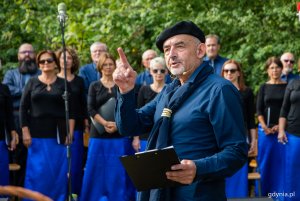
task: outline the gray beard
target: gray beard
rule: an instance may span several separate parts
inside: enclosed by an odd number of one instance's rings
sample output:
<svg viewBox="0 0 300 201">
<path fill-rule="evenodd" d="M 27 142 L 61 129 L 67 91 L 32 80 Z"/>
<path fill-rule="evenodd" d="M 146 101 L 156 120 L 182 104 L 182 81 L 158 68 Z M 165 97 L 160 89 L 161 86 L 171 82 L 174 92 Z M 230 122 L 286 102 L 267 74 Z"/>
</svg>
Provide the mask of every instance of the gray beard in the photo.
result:
<svg viewBox="0 0 300 201">
<path fill-rule="evenodd" d="M 34 60 L 29 60 L 25 61 L 27 60 L 23 61 L 25 60 L 21 61 L 20 60 L 19 71 L 22 74 L 34 74 L 36 73 L 38 69 L 36 64 Z"/>
</svg>

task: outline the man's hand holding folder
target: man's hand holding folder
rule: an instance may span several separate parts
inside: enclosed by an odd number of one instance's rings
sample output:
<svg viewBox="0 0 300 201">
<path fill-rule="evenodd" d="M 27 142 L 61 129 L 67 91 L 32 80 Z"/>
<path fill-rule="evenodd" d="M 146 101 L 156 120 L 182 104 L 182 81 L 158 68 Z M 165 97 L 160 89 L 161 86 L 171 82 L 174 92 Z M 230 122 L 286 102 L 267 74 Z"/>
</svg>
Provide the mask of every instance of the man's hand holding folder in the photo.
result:
<svg viewBox="0 0 300 201">
<path fill-rule="evenodd" d="M 196 171 L 195 165 L 192 161 L 184 160 L 180 164 L 180 161 L 175 151 L 173 146 L 158 150 L 150 150 L 143 152 L 139 152 L 134 155 L 128 156 L 123 156 L 119 158 L 138 191 L 142 191 L 151 189 L 169 187 L 179 186 L 185 184 L 192 183 L 189 181 L 193 181 L 192 177 L 194 178 Z"/>
</svg>

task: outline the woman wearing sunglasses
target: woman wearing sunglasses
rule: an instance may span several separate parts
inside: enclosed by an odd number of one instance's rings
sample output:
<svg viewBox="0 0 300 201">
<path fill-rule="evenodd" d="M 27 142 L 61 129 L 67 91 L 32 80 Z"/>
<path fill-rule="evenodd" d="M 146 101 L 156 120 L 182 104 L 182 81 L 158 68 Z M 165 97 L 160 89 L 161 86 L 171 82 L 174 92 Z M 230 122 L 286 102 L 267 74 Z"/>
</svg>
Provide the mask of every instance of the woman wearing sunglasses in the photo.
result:
<svg viewBox="0 0 300 201">
<path fill-rule="evenodd" d="M 222 67 L 221 76 L 230 81 L 239 91 L 241 95 L 243 108 L 245 127 L 246 131 L 245 132 L 248 138 L 250 143 L 249 154 L 254 153 L 256 146 L 256 135 L 255 116 L 254 118 L 255 111 L 254 96 L 251 88 L 247 87 L 244 82 L 244 78 L 240 63 L 234 60 L 227 60 Z M 235 174 L 231 177 L 226 179 L 226 191 L 227 197 L 235 198 L 239 196 L 239 198 L 248 196 L 248 177 L 247 179 L 248 171 L 248 164 L 246 163 L 242 169 L 241 169 Z"/>
<path fill-rule="evenodd" d="M 282 105 L 285 91 L 287 84 L 281 80 L 281 76 L 283 68 L 283 65 L 279 58 L 274 57 L 270 57 L 266 62 L 265 66 L 269 79 L 267 82 L 262 84 L 259 90 L 257 97 L 257 114 L 259 123 L 258 128 L 258 155 L 257 159 L 260 166 L 261 180 L 261 184 L 262 196 L 267 196 L 269 192 L 284 192 L 283 187 L 282 166 L 284 162 L 283 159 L 283 146 L 279 144 L 277 139 L 278 131 L 278 121 L 280 113 L 280 109 Z"/>
<path fill-rule="evenodd" d="M 26 85 L 21 99 L 20 110 L 20 119 L 23 135 L 23 143 L 28 149 L 25 183 L 25 188 L 40 192 L 57 201 L 65 201 L 67 194 L 67 156 L 65 144 L 70 144 L 72 137 L 68 136 L 67 137 L 65 114 L 65 102 L 63 96 L 65 90 L 64 79 L 57 77 L 56 73 L 60 70 L 58 60 L 54 52 L 50 50 L 42 50 L 37 56 L 37 62 L 42 73 L 40 76 L 31 78 Z M 72 113 L 72 105 L 69 101 L 69 122 L 70 128 L 69 133 L 72 136 L 74 128 L 74 119 Z M 69 97 L 73 95 L 69 92 Z"/>
<path fill-rule="evenodd" d="M 156 57 L 150 61 L 150 74 L 152 75 L 153 79 L 153 83 L 149 85 L 145 85 L 141 87 L 138 94 L 137 103 L 137 107 L 140 108 L 155 98 L 155 97 L 163 88 L 165 84 L 165 79 L 167 72 L 168 74 L 164 58 L 160 57 Z M 132 143 L 133 147 L 137 152 L 140 151 L 144 151 L 146 147 L 149 133 L 145 133 L 145 134 L 139 136 L 135 136 Z"/>
</svg>

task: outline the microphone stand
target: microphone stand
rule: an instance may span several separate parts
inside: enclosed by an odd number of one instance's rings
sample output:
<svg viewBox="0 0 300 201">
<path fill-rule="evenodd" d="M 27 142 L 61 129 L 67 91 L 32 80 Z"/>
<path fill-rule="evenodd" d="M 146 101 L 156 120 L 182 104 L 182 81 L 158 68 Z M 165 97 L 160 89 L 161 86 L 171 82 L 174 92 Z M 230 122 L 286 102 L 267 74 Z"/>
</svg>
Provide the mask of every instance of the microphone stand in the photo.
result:
<svg viewBox="0 0 300 201">
<path fill-rule="evenodd" d="M 64 64 L 64 84 L 65 90 L 63 96 L 63 98 L 65 102 L 65 113 L 66 127 L 68 142 L 66 146 L 67 151 L 68 169 L 67 175 L 68 181 L 68 201 L 72 201 L 72 194 L 71 175 L 71 150 L 70 146 L 71 142 L 71 138 L 69 130 L 69 107 L 68 100 L 69 94 L 68 96 L 67 79 L 67 73 L 66 68 L 67 64 L 66 57 L 66 47 L 64 38 L 65 20 L 66 16 L 60 17 L 62 16 L 58 16 L 58 19 L 60 24 L 62 39 L 62 44 Z"/>
</svg>

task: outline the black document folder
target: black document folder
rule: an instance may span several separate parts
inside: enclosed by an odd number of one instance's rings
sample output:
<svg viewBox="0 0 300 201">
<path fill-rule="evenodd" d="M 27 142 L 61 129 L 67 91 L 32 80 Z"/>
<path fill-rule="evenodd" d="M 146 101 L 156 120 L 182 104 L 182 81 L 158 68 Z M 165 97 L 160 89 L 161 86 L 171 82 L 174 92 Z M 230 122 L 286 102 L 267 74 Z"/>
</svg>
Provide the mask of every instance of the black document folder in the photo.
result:
<svg viewBox="0 0 300 201">
<path fill-rule="evenodd" d="M 104 104 L 98 109 L 98 115 L 99 113 L 101 117 L 108 121 L 115 121 L 114 112 L 115 107 L 116 103 L 116 99 L 113 97 L 112 97 Z M 104 126 L 97 122 L 91 117 L 90 118 L 93 125 L 96 129 L 99 134 L 102 135 L 106 132 L 105 131 Z"/>
<path fill-rule="evenodd" d="M 120 157 L 120 159 L 127 172 L 133 183 L 138 191 L 142 191 L 146 190 L 159 188 L 172 187 L 182 185 L 180 183 L 168 180 L 165 173 L 170 170 L 171 166 L 180 163 L 180 161 L 173 147 L 173 146 L 158 150 L 151 150 L 143 152 L 139 152 L 134 155 Z"/>
</svg>

